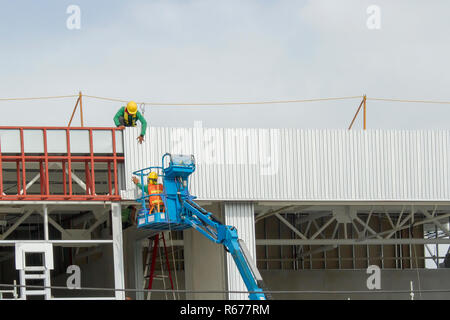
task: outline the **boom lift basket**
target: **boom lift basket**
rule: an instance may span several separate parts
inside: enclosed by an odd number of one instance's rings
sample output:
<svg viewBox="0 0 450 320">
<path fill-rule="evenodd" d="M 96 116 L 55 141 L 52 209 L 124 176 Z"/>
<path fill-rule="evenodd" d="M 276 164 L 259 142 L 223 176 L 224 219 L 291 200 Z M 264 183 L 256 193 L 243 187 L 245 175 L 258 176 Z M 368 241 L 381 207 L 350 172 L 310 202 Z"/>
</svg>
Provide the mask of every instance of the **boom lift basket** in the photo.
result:
<svg viewBox="0 0 450 320">
<path fill-rule="evenodd" d="M 181 230 L 191 228 L 191 224 L 185 223 L 181 215 L 183 208 L 178 206 L 184 202 L 180 199 L 187 199 L 191 200 L 195 198 L 188 193 L 188 176 L 195 171 L 195 159 L 192 155 L 188 156 L 184 155 L 173 155 L 166 153 L 162 158 L 162 167 L 153 166 L 136 171 L 132 173 L 140 178 L 142 196 L 136 200 L 143 206 L 138 212 L 137 221 L 137 228 L 153 230 Z M 145 178 L 153 171 L 157 171 L 162 179 L 163 193 L 151 194 L 145 194 L 144 184 Z M 159 206 L 153 207 L 148 203 L 148 198 L 157 196 L 161 197 L 163 205 Z"/>
</svg>

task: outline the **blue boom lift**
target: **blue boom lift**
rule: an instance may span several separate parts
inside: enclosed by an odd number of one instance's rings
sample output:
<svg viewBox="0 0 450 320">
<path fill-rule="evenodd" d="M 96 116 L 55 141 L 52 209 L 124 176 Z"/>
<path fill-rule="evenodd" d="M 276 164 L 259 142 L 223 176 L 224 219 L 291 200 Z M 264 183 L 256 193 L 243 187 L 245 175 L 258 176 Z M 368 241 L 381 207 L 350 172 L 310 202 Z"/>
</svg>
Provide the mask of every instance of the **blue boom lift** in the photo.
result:
<svg viewBox="0 0 450 320">
<path fill-rule="evenodd" d="M 132 173 L 140 177 L 142 196 L 136 200 L 143 204 L 137 215 L 137 227 L 142 229 L 159 230 L 181 230 L 193 227 L 208 239 L 216 243 L 224 245 L 226 251 L 231 254 L 246 286 L 251 300 L 265 300 L 270 298 L 267 293 L 263 293 L 264 284 L 261 276 L 257 268 L 252 261 L 244 242 L 238 236 L 236 228 L 224 224 L 193 201 L 196 197 L 189 194 L 189 188 L 188 178 L 195 170 L 195 159 L 193 155 L 172 155 L 167 153 L 162 156 L 162 167 L 148 167 Z M 144 191 L 144 177 L 148 176 L 153 171 L 159 171 L 163 181 L 163 193 L 146 195 Z M 160 196 L 164 205 L 161 212 L 150 211 L 145 202 L 151 196 Z"/>
</svg>

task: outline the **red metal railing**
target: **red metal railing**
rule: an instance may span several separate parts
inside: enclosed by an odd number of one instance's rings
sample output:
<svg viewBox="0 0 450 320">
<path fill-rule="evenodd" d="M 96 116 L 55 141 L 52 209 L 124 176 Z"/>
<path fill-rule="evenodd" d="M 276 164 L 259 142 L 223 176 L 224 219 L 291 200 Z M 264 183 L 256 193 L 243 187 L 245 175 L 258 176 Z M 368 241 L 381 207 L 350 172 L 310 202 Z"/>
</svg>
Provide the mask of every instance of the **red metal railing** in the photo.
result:
<svg viewBox="0 0 450 320">
<path fill-rule="evenodd" d="M 0 130 L 20 130 L 20 153 L 2 153 L 2 142 L 0 136 L 0 200 L 48 200 L 57 201 L 74 200 L 83 201 L 87 200 L 106 201 L 115 201 L 120 200 L 118 185 L 118 163 L 124 162 L 124 156 L 117 156 L 116 131 L 121 130 L 117 128 L 89 127 L 9 127 L 3 126 Z M 83 130 L 89 134 L 89 153 L 71 154 L 71 138 L 70 133 L 78 130 Z M 42 131 L 43 141 L 43 152 L 31 153 L 26 152 L 24 145 L 24 134 L 26 130 Z M 49 153 L 47 133 L 52 130 L 65 131 L 66 143 L 66 152 Z M 97 131 L 109 131 L 111 135 L 112 151 L 99 154 L 94 153 L 93 133 Z M 16 163 L 16 174 L 17 194 L 6 194 L 4 179 L 4 167 L 9 163 Z M 84 171 L 85 181 L 77 177 L 77 184 L 81 180 L 85 185 L 85 194 L 75 193 L 73 189 L 73 163 L 84 164 Z M 39 172 L 34 181 L 30 179 L 28 183 L 32 184 L 39 179 L 40 193 L 27 193 L 27 163 L 29 167 L 34 163 L 39 165 Z M 51 190 L 49 175 L 49 166 L 58 162 L 61 166 L 61 180 L 63 186 L 61 190 Z M 107 178 L 102 184 L 107 184 L 104 194 L 96 194 L 96 165 L 106 164 Z M 60 182 L 55 180 L 55 184 Z"/>
</svg>

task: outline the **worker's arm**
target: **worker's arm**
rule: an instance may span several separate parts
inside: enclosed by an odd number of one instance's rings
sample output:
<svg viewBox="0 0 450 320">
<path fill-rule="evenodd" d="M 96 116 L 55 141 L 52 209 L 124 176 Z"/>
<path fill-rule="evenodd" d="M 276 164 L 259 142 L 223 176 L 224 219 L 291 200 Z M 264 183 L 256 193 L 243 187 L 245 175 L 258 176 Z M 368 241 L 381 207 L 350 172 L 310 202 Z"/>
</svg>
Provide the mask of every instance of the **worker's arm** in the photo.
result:
<svg viewBox="0 0 450 320">
<path fill-rule="evenodd" d="M 137 118 L 141 123 L 141 135 L 144 136 L 145 136 L 147 125 L 147 123 L 143 115 L 138 111 L 137 114 Z"/>
<path fill-rule="evenodd" d="M 121 107 L 116 114 L 114 118 L 114 122 L 117 127 L 119 127 L 121 125 L 119 119 L 122 115 L 122 117 L 124 116 L 125 108 L 126 107 Z"/>
<path fill-rule="evenodd" d="M 133 184 L 134 182 L 136 186 L 140 189 L 142 189 L 142 184 L 140 183 L 138 178 L 134 176 L 132 178 Z M 145 185 L 144 188 L 144 193 L 145 191 L 148 195 L 148 185 Z"/>
<path fill-rule="evenodd" d="M 144 186 L 144 190 L 148 195 L 148 185 L 146 185 Z M 142 184 L 141 183 L 137 183 L 137 186 L 140 190 L 142 188 Z"/>
</svg>

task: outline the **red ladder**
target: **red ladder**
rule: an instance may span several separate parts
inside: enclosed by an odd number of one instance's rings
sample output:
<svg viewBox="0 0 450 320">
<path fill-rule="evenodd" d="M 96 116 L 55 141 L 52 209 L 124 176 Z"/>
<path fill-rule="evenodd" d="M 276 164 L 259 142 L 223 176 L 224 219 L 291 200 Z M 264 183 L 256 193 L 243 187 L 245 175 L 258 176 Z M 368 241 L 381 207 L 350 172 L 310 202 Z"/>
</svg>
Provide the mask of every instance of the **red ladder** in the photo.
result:
<svg viewBox="0 0 450 320">
<path fill-rule="evenodd" d="M 153 248 L 150 266 L 150 272 L 147 289 L 152 289 L 153 282 L 155 275 L 155 269 L 156 261 L 158 253 L 160 238 L 160 234 L 163 241 L 163 248 L 165 257 L 165 261 L 168 271 L 169 278 L 171 286 L 171 289 L 174 290 L 173 282 L 171 273 L 170 264 L 168 258 L 168 256 L 164 233 L 162 232 L 153 237 Z M 149 245 L 150 247 L 150 242 L 152 238 L 149 238 Z"/>
</svg>

